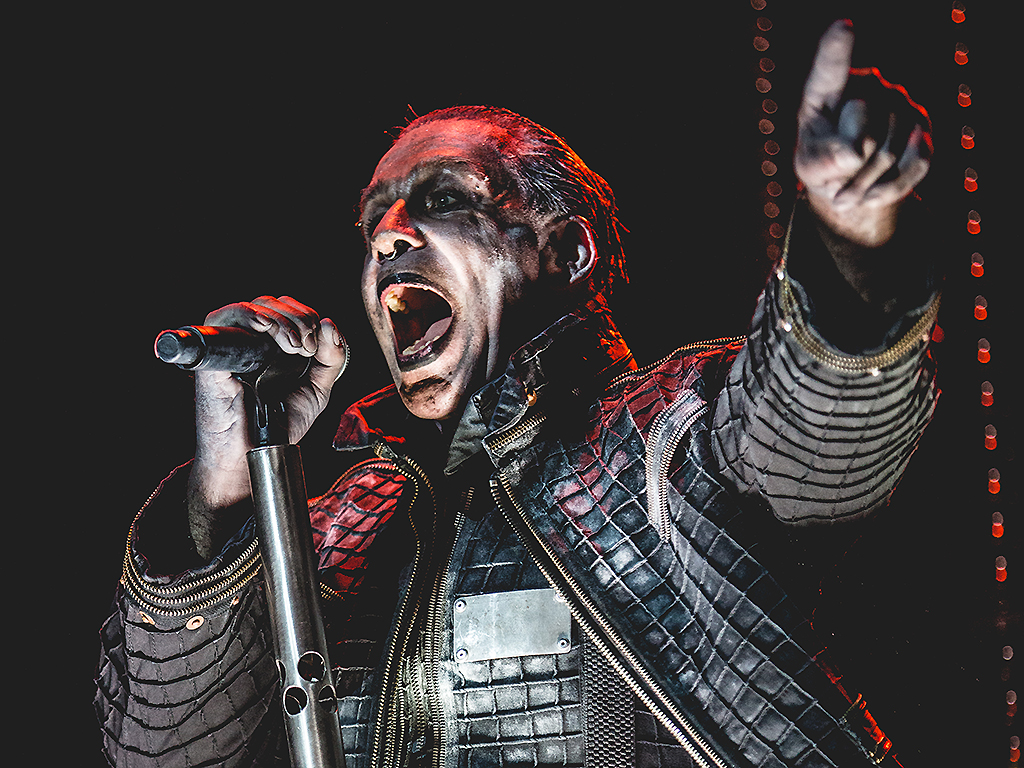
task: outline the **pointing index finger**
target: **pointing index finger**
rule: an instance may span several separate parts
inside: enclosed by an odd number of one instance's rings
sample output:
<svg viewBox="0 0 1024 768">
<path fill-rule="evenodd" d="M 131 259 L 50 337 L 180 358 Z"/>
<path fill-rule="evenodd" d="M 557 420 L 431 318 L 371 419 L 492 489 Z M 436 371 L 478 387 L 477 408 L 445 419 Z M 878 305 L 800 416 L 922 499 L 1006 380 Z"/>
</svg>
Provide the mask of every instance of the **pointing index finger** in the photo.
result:
<svg viewBox="0 0 1024 768">
<path fill-rule="evenodd" d="M 799 115 L 799 122 L 803 124 L 821 112 L 824 107 L 833 108 L 837 104 L 847 82 L 851 65 L 854 40 L 853 26 L 849 20 L 840 20 L 833 23 L 826 31 L 820 40 L 816 55 L 805 87 Z"/>
</svg>

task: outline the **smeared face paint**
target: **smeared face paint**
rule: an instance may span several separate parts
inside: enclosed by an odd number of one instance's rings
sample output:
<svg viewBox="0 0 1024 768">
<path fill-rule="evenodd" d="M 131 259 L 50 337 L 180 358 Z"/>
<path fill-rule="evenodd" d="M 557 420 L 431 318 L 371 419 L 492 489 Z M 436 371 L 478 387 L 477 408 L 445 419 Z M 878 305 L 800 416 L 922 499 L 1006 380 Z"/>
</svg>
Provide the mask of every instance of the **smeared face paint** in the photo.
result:
<svg viewBox="0 0 1024 768">
<path fill-rule="evenodd" d="M 467 396 L 500 371 L 514 347 L 528 339 L 515 337 L 511 318 L 540 276 L 540 255 L 548 221 L 520 205 L 499 148 L 509 139 L 503 130 L 483 121 L 460 119 L 423 124 L 404 135 L 381 160 L 363 197 L 362 221 L 368 247 L 362 278 L 362 293 L 366 311 L 405 406 L 419 418 L 443 420 L 460 415 Z"/>
</svg>

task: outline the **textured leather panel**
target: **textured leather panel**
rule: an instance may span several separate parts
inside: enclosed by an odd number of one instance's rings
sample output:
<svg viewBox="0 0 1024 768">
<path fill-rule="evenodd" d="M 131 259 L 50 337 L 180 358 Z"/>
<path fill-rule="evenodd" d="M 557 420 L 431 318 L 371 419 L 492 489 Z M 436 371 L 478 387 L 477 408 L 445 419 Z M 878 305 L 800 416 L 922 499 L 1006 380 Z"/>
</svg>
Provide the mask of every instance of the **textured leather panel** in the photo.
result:
<svg viewBox="0 0 1024 768">
<path fill-rule="evenodd" d="M 204 617 L 202 625 L 196 630 L 184 629 L 187 618 L 154 617 L 156 624 L 140 619 L 139 607 L 122 597 L 122 612 L 111 617 L 102 629 L 103 659 L 98 671 L 95 705 L 103 730 L 104 744 L 112 763 L 121 766 L 278 766 L 276 755 L 284 737 L 280 713 L 273 705 L 277 684 L 277 673 L 272 656 L 267 652 L 266 619 L 259 589 L 251 585 L 236 605 Z"/>
<path fill-rule="evenodd" d="M 637 422 L 644 423 L 676 392 L 695 383 L 694 374 L 706 361 L 698 357 L 670 372 L 680 385 L 655 375 L 620 401 L 605 400 L 599 422 L 584 441 L 568 444 L 552 441 L 531 453 L 509 476 L 522 478 L 514 492 L 555 551 L 564 552 L 564 558 L 624 637 L 634 637 L 650 668 L 664 674 L 665 685 L 688 707 L 694 720 L 712 728 L 727 751 L 755 766 L 862 764 L 866 755 L 837 722 L 849 705 L 812 658 L 821 648 L 786 595 L 741 544 L 744 524 L 738 508 L 720 483 L 705 470 L 715 465 L 706 424 L 698 423 L 687 455 L 673 476 L 672 511 L 676 527 L 671 544 L 662 543 L 650 524 L 640 496 L 644 490 L 643 443 Z M 632 419 L 634 405 L 641 418 Z"/>
<path fill-rule="evenodd" d="M 779 519 L 789 522 L 825 522 L 862 517 L 886 503 L 933 412 L 938 392 L 934 382 L 934 369 L 924 343 L 891 367 L 872 372 L 843 372 L 814 360 L 786 330 L 777 304 L 778 280 L 771 280 L 752 322 L 756 329 L 729 374 L 727 384 L 716 405 L 714 449 L 724 478 L 743 494 L 763 500 Z"/>
<path fill-rule="evenodd" d="M 467 768 L 475 766 L 583 766 L 583 751 L 579 641 L 574 627 L 573 648 L 567 653 L 455 663 L 448 678 L 458 721 L 456 739 L 457 765 Z M 541 589 L 549 586 L 500 512 L 485 500 L 488 510 L 479 521 L 467 520 L 453 553 L 452 570 L 455 580 L 448 604 L 449 613 L 457 597 L 525 589 Z"/>
<path fill-rule="evenodd" d="M 583 766 L 582 716 L 579 687 L 579 648 L 565 654 L 500 659 L 458 664 L 459 685 L 454 694 L 457 729 L 458 766 Z"/>
<path fill-rule="evenodd" d="M 467 520 L 453 554 L 452 568 L 455 578 L 452 594 L 453 599 L 462 596 L 517 590 L 542 589 L 550 586 L 529 556 L 525 548 L 500 512 L 490 502 L 488 513 L 479 521 Z"/>
<path fill-rule="evenodd" d="M 634 699 L 635 765 L 639 768 L 697 768 L 697 765 L 686 751 L 657 719 L 638 701 Z"/>
<path fill-rule="evenodd" d="M 380 569 L 375 573 L 367 573 L 358 594 L 340 605 L 329 605 L 325 610 L 325 631 L 329 644 L 329 654 L 338 695 L 339 715 L 347 768 L 365 768 L 368 764 L 369 731 L 376 694 L 379 687 L 379 667 L 396 606 L 399 591 L 398 574 L 388 569 Z M 389 538 L 381 538 L 381 543 L 389 542 Z"/>
<path fill-rule="evenodd" d="M 318 567 L 321 582 L 340 592 L 348 594 L 356 592 L 365 574 L 366 553 L 377 535 L 387 523 L 397 508 L 406 478 L 392 464 L 379 460 L 371 460 L 356 465 L 341 477 L 327 494 L 311 502 L 310 515 L 314 545 L 319 557 Z"/>
<path fill-rule="evenodd" d="M 584 755 L 582 693 L 580 674 L 580 636 L 574 626 L 572 651 L 562 654 L 455 664 L 451 684 L 458 724 L 456 751 L 460 768 L 471 766 L 583 766 Z M 545 588 L 548 584 L 499 510 L 491 505 L 479 521 L 468 520 L 454 553 L 452 601 L 461 596 L 507 590 Z M 691 763 L 676 741 L 627 690 L 624 699 L 617 704 L 617 711 L 637 720 L 629 729 L 636 735 L 637 766 L 684 768 Z"/>
</svg>

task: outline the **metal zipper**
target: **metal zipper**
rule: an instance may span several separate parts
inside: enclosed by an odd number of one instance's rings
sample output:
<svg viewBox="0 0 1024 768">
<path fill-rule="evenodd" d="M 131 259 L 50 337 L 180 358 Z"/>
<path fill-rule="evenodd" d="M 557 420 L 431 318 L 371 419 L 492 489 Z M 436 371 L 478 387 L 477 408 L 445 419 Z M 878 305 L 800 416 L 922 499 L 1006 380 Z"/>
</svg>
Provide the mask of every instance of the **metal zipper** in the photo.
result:
<svg viewBox="0 0 1024 768">
<path fill-rule="evenodd" d="M 130 527 L 126 543 L 121 582 L 135 599 L 147 610 L 163 615 L 180 616 L 200 612 L 234 595 L 247 585 L 260 571 L 262 567 L 259 551 L 259 541 L 255 536 L 245 550 L 226 566 L 201 578 L 191 579 L 172 586 L 155 585 L 147 582 L 139 572 L 132 556 L 132 544 L 139 516 L 157 495 L 158 489 L 151 493 Z M 350 474 L 376 462 L 384 466 L 394 466 L 393 462 L 385 460 L 368 460 L 352 466 L 334 483 L 335 487 Z M 339 600 L 342 594 L 322 583 L 319 585 L 321 597 L 327 600 Z"/>
<path fill-rule="evenodd" d="M 896 363 L 915 347 L 928 338 L 927 333 L 939 312 L 940 300 L 938 294 L 923 315 L 915 323 L 893 346 L 876 355 L 866 356 L 845 355 L 827 348 L 807 326 L 787 274 L 781 268 L 777 274 L 781 282 L 781 303 L 784 319 L 783 329 L 791 332 L 803 348 L 818 361 L 835 369 L 847 372 L 860 372 L 878 375 L 882 369 Z"/>
<path fill-rule="evenodd" d="M 635 654 L 617 634 L 576 580 L 540 535 L 525 511 L 521 508 L 512 494 L 509 482 L 500 469 L 491 480 L 491 489 L 496 503 L 529 550 L 542 573 L 555 590 L 565 598 L 576 621 L 629 687 L 701 768 L 728 768 L 728 766 L 679 709 L 660 685 L 645 669 Z M 514 514 L 503 501 L 506 497 L 513 508 Z"/>
<path fill-rule="evenodd" d="M 605 391 L 609 391 L 614 387 L 624 381 L 634 377 L 641 377 L 660 367 L 681 353 L 697 349 L 710 349 L 745 340 L 747 336 L 733 336 L 689 343 L 678 348 L 658 360 L 643 367 L 624 372 L 613 378 L 605 387 Z"/>
<path fill-rule="evenodd" d="M 199 589 L 203 584 L 211 582 L 210 576 L 172 588 L 155 587 L 143 581 L 130 559 L 126 564 L 122 581 L 129 592 L 140 605 L 150 611 L 168 616 L 182 616 L 201 612 L 233 596 L 240 591 L 260 572 L 262 565 L 257 546 L 255 542 L 225 570 L 218 571 L 215 577 L 218 582 L 206 589 Z M 163 591 L 175 592 L 179 596 L 170 596 Z"/>
<path fill-rule="evenodd" d="M 396 631 L 388 646 L 383 671 L 379 703 L 371 741 L 370 765 L 383 767 L 394 764 L 398 727 L 405 718 L 403 698 L 395 689 L 396 659 L 401 662 L 409 636 L 409 627 L 413 626 L 418 612 L 419 600 L 413 600 L 420 574 L 424 540 L 416 524 L 413 512 L 421 487 L 425 487 L 431 498 L 435 514 L 431 516 L 436 529 L 436 497 L 429 479 L 417 463 L 405 456 L 400 456 L 384 442 L 373 445 L 373 450 L 380 458 L 389 460 L 401 471 L 405 472 L 412 481 L 414 490 L 408 507 L 408 517 L 414 534 L 415 548 L 411 575 L 396 618 Z M 386 718 L 393 710 L 396 717 Z M 382 755 L 382 741 L 386 752 Z M 405 616 L 411 609 L 411 615 Z"/>
<path fill-rule="evenodd" d="M 172 587 L 147 583 L 138 570 L 132 556 L 132 542 L 135 536 L 136 526 L 142 513 L 157 495 L 159 489 L 155 489 L 150 495 L 131 524 L 127 537 L 121 582 L 136 601 L 152 612 L 170 616 L 180 616 L 202 611 L 239 592 L 262 569 L 256 538 L 243 552 L 224 568 L 200 578 L 187 580 Z"/>
<path fill-rule="evenodd" d="M 648 516 L 652 526 L 656 528 L 662 541 L 670 540 L 671 519 L 667 493 L 668 475 L 670 460 L 683 437 L 697 420 L 703 417 L 708 411 L 709 405 L 701 401 L 692 402 L 682 397 L 656 416 L 646 443 L 646 491 Z M 685 411 L 687 406 L 696 407 L 679 422 L 673 423 L 671 420 L 681 408 Z M 662 434 L 666 428 L 672 428 L 667 437 Z"/>
<path fill-rule="evenodd" d="M 443 704 L 441 700 L 439 674 L 440 648 L 443 624 L 442 619 L 446 605 L 447 577 L 450 572 L 456 544 L 461 533 L 475 489 L 471 487 L 464 493 L 462 503 L 456 511 L 451 540 L 447 556 L 439 565 L 443 566 L 436 571 L 428 609 L 423 659 L 426 665 L 427 683 L 427 694 L 429 698 L 429 712 L 437 713 L 437 734 L 434 740 L 433 761 L 435 768 L 442 768 L 447 747 L 446 721 L 443 715 Z"/>
<path fill-rule="evenodd" d="M 874 376 L 879 375 L 881 369 L 896 362 L 916 346 L 929 338 L 928 332 L 938 313 L 941 296 L 937 295 L 923 315 L 893 346 L 876 355 L 868 356 L 854 356 L 835 352 L 825 346 L 807 326 L 792 288 L 786 267 L 796 209 L 794 205 L 789 222 L 780 261 L 775 271 L 775 276 L 780 282 L 780 303 L 783 314 L 782 327 L 786 332 L 793 332 L 794 336 L 809 354 L 820 362 L 835 369 L 847 372 L 858 372 L 869 373 Z"/>
</svg>

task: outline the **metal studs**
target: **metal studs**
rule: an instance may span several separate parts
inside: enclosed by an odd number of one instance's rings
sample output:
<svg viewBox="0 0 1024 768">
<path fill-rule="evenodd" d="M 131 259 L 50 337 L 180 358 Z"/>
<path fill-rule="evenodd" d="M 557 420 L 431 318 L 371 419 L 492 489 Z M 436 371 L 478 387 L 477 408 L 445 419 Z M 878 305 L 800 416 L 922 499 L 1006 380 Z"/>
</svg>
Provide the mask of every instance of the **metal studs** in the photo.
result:
<svg viewBox="0 0 1024 768">
<path fill-rule="evenodd" d="M 139 611 L 139 620 L 144 623 L 152 625 L 156 625 L 154 619 L 144 612 Z"/>
<path fill-rule="evenodd" d="M 189 619 L 186 623 L 186 628 L 190 630 L 194 631 L 200 628 L 203 624 L 205 620 L 200 614 Z"/>
<path fill-rule="evenodd" d="M 458 661 L 462 661 L 468 658 L 469 654 L 468 650 L 464 648 L 460 648 L 455 651 L 454 657 Z"/>
<path fill-rule="evenodd" d="M 570 640 L 563 637 L 558 639 L 557 644 L 557 648 L 561 651 L 566 651 L 570 649 L 571 645 Z"/>
<path fill-rule="evenodd" d="M 467 607 L 467 604 L 465 600 L 460 598 L 454 602 L 454 610 L 460 613 L 465 611 Z"/>
</svg>

